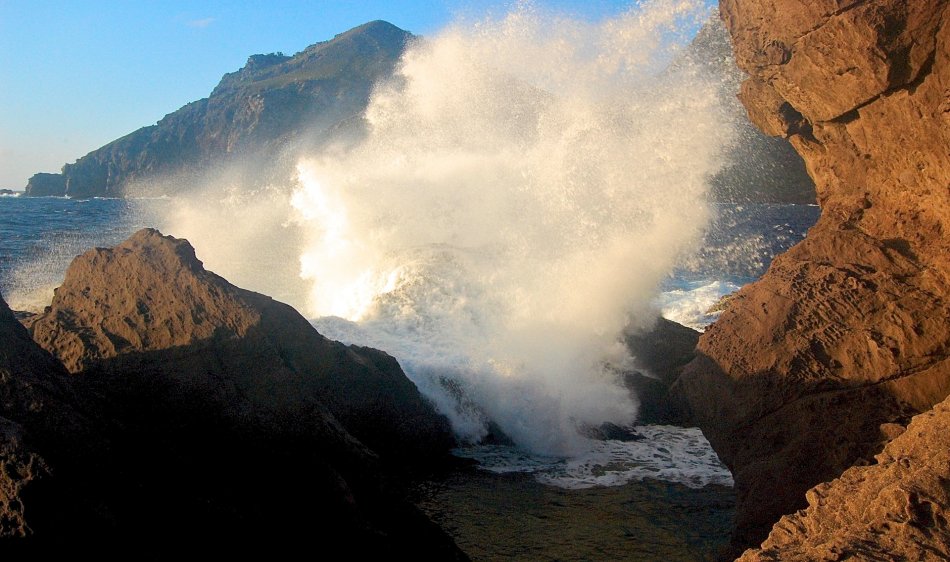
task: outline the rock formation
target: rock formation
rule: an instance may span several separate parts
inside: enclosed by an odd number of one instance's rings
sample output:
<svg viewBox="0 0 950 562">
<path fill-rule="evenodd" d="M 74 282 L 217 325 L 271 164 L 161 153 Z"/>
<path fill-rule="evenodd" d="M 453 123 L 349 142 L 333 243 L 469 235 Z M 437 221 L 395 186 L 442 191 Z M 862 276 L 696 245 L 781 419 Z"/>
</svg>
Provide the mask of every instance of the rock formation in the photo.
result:
<svg viewBox="0 0 950 562">
<path fill-rule="evenodd" d="M 60 359 L 70 372 L 97 378 L 132 372 L 140 379 L 157 376 L 176 379 L 184 388 L 195 384 L 225 408 L 247 401 L 296 412 L 311 408 L 314 401 L 326 405 L 351 433 L 376 452 L 392 454 L 406 461 L 419 461 L 432 454 L 443 454 L 454 443 L 447 421 L 426 402 L 392 357 L 373 349 L 345 345 L 325 339 L 295 310 L 268 297 L 238 288 L 205 269 L 188 242 L 164 236 L 154 229 L 143 229 L 113 249 L 93 249 L 73 260 L 47 311 L 26 320 L 34 341 Z M 218 388 L 201 386 L 222 379 L 229 383 Z M 202 373 L 196 382 L 194 372 Z"/>
<path fill-rule="evenodd" d="M 31 196 L 62 196 L 66 195 L 66 179 L 62 174 L 38 173 L 30 177 L 25 188 L 25 193 Z"/>
<path fill-rule="evenodd" d="M 234 286 L 204 269 L 187 242 L 145 229 L 114 249 L 94 249 L 75 259 L 47 312 L 23 319 L 36 339 L 69 369 L 36 345 L 2 302 L 0 309 L 0 460 L 8 470 L 0 473 L 0 551 L 28 555 L 85 552 L 109 559 L 126 556 L 130 547 L 137 556 L 162 559 L 188 552 L 246 559 L 266 553 L 347 551 L 374 557 L 396 553 L 440 559 L 464 558 L 447 537 L 402 497 L 403 479 L 410 472 L 444 460 L 453 441 L 446 421 L 426 403 L 392 358 L 379 351 L 345 346 L 322 337 L 290 307 Z"/>
<path fill-rule="evenodd" d="M 90 505 L 76 497 L 80 487 L 77 480 L 53 475 L 53 469 L 75 454 L 77 447 L 75 440 L 82 439 L 87 447 L 97 447 L 99 441 L 87 438 L 89 421 L 74 408 L 75 398 L 66 386 L 68 373 L 56 360 L 37 346 L 0 296 L 0 468 L 0 539 L 28 539 L 39 529 L 45 531 L 45 526 L 59 526 L 61 530 L 66 520 L 74 520 L 73 528 L 81 528 L 88 515 L 81 507 Z"/>
<path fill-rule="evenodd" d="M 758 202 L 812 204 L 816 201 L 814 185 L 805 169 L 803 161 L 786 139 L 767 136 L 752 124 L 736 95 L 744 76 L 736 64 L 728 32 L 719 17 L 712 17 L 701 29 L 674 65 L 690 64 L 718 82 L 721 102 L 729 122 L 726 126 L 734 126 L 738 139 L 725 152 L 725 167 L 710 179 L 712 197 L 718 201 L 739 203 Z"/>
<path fill-rule="evenodd" d="M 624 373 L 623 381 L 639 404 L 637 419 L 639 424 L 677 424 L 683 421 L 669 398 L 669 390 L 679 376 L 683 367 L 695 357 L 694 351 L 700 335 L 697 331 L 659 316 L 649 329 L 629 330 L 624 334 L 624 342 L 632 355 L 639 370 Z"/>
<path fill-rule="evenodd" d="M 882 453 L 876 456 L 877 464 L 850 468 L 832 482 L 818 485 L 807 493 L 808 508 L 780 519 L 760 549 L 748 550 L 739 560 L 743 562 L 798 560 L 837 560 L 851 558 L 865 560 L 950 560 L 950 449 L 947 445 L 950 432 L 950 398 L 931 410 L 914 418 L 906 431 L 888 444 Z"/>
<path fill-rule="evenodd" d="M 755 1 L 721 0 L 721 14 L 733 38 L 738 65 L 749 74 L 740 93 L 754 123 L 769 134 L 787 137 L 803 157 L 814 180 L 823 215 L 804 241 L 776 259 L 761 280 L 742 289 L 699 341 L 698 355 L 675 385 L 677 393 L 735 476 L 738 496 L 736 546 L 759 544 L 778 517 L 805 506 L 805 490 L 837 476 L 854 463 L 868 462 L 892 436 L 890 429 L 943 400 L 950 392 L 950 158 L 950 17 L 947 0 L 908 2 L 893 0 L 844 1 L 764 0 Z"/>
</svg>

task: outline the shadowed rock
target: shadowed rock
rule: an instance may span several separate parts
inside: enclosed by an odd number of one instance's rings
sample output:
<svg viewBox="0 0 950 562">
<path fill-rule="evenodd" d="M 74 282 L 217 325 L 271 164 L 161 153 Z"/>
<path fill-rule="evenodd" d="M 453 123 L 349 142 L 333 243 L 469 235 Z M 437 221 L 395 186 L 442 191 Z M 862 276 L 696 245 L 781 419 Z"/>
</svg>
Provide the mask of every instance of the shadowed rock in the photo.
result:
<svg viewBox="0 0 950 562">
<path fill-rule="evenodd" d="M 670 398 L 669 392 L 684 366 L 695 357 L 695 347 L 700 335 L 697 331 L 659 316 L 650 330 L 628 331 L 624 336 L 625 344 L 633 356 L 640 370 L 624 373 L 624 385 L 631 390 L 639 404 L 637 422 L 643 424 L 657 423 L 662 424 L 679 424 L 690 423 L 685 417 L 678 404 Z"/>
<path fill-rule="evenodd" d="M 224 279 L 204 269 L 188 242 L 161 235 L 157 230 L 144 229 L 113 249 L 94 249 L 73 260 L 62 286 L 57 288 L 50 309 L 26 321 L 36 342 L 62 360 L 68 370 L 94 379 L 133 376 L 143 380 L 153 377 L 174 380 L 185 392 L 201 391 L 240 417 L 239 404 L 260 405 L 283 412 L 297 412 L 315 403 L 325 405 L 349 432 L 378 453 L 407 462 L 423 462 L 427 457 L 442 455 L 454 443 L 447 421 L 427 403 L 393 358 L 377 350 L 340 344 L 324 338 L 294 309 L 269 297 L 234 287 Z"/>
<path fill-rule="evenodd" d="M 23 320 L 45 347 L 68 364 L 69 371 L 32 341 L 4 304 L 0 309 L 0 359 L 16 365 L 3 368 L 0 457 L 14 470 L 0 477 L 1 551 L 26 555 L 94 552 L 107 559 L 135 556 L 163 559 L 188 555 L 222 555 L 239 559 L 339 550 L 375 557 L 397 553 L 439 559 L 465 558 L 446 536 L 403 498 L 405 473 L 443 460 L 452 441 L 447 424 L 421 397 L 391 358 L 375 350 L 348 347 L 325 339 L 290 307 L 233 286 L 203 268 L 187 242 L 145 229 L 114 249 L 93 249 L 75 260 L 47 312 Z"/>
</svg>

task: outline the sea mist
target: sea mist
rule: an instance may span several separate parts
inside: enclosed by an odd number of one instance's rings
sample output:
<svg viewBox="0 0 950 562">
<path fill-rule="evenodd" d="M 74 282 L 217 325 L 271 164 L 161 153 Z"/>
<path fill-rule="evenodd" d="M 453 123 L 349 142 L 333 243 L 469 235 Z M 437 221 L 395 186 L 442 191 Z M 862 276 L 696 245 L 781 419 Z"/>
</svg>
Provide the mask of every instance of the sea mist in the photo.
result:
<svg viewBox="0 0 950 562">
<path fill-rule="evenodd" d="M 636 364 L 619 339 L 624 329 L 648 326 L 656 315 L 650 304 L 661 281 L 695 248 L 711 215 L 706 203 L 707 179 L 718 170 L 731 135 L 711 78 L 684 64 L 675 64 L 677 50 L 710 14 L 702 1 L 659 0 L 644 3 L 617 18 L 597 23 L 578 21 L 523 4 L 502 17 L 458 24 L 409 45 L 394 78 L 377 85 L 365 114 L 366 135 L 300 158 L 293 185 L 267 190 L 255 204 L 233 194 L 179 199 L 167 216 L 165 229 L 192 241 L 208 267 L 237 284 L 285 299 L 301 309 L 327 337 L 378 347 L 396 356 L 409 376 L 452 422 L 461 439 L 474 442 L 497 430 L 534 453 L 572 454 L 589 445 L 583 431 L 606 422 L 629 424 L 635 420 L 637 404 L 620 382 L 620 374 Z"/>
</svg>

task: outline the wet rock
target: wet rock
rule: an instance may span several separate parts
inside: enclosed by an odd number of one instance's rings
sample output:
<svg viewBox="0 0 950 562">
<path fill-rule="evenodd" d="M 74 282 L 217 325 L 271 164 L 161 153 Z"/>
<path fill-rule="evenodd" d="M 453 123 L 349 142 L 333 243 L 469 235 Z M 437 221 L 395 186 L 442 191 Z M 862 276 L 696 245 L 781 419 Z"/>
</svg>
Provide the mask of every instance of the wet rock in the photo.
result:
<svg viewBox="0 0 950 562">
<path fill-rule="evenodd" d="M 691 423 L 686 412 L 677 401 L 678 397 L 669 395 L 670 388 L 680 374 L 682 368 L 695 357 L 694 349 L 701 333 L 697 331 L 659 316 L 649 330 L 628 331 L 624 336 L 624 341 L 634 358 L 639 370 L 623 373 L 623 382 L 636 398 L 639 404 L 637 422 L 644 424 L 656 423 L 682 425 Z"/>
</svg>

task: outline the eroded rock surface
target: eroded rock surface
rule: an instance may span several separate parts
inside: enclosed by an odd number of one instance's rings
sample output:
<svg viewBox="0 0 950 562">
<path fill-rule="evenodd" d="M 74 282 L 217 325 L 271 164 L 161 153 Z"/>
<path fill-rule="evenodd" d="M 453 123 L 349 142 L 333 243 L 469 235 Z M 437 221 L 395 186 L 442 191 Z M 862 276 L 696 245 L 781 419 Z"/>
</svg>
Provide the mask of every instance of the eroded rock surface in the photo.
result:
<svg viewBox="0 0 950 562">
<path fill-rule="evenodd" d="M 865 560 L 950 560 L 950 448 L 947 443 L 950 432 L 950 398 L 926 413 L 916 416 L 906 430 L 887 445 L 882 453 L 876 456 L 877 465 L 850 468 L 835 480 L 819 485 L 807 492 L 808 508 L 782 518 L 760 548 L 748 551 L 740 558 L 742 562 L 800 560 L 839 560 L 851 558 Z"/>
<path fill-rule="evenodd" d="M 676 391 L 735 477 L 739 501 L 735 542 L 738 548 L 760 543 L 778 517 L 805 506 L 805 490 L 839 475 L 854 463 L 869 461 L 893 435 L 889 429 L 943 400 L 950 391 L 950 149 L 950 11 L 946 0 L 924 2 L 837 0 L 722 0 L 721 14 L 733 37 L 738 65 L 750 75 L 740 94 L 754 123 L 768 133 L 787 137 L 803 157 L 815 183 L 823 214 L 804 241 L 776 259 L 763 279 L 742 289 L 699 341 L 698 355 L 677 383 Z"/>
<path fill-rule="evenodd" d="M 35 536 L 82 534 L 97 521 L 98 501 L 85 476 L 88 470 L 95 470 L 97 462 L 89 462 L 79 466 L 74 462 L 80 454 L 95 455 L 103 450 L 104 440 L 93 432 L 91 421 L 78 409 L 79 397 L 69 388 L 68 374 L 59 362 L 37 346 L 0 296 L 0 551 L 13 552 L 11 545 L 32 541 Z"/>
</svg>

